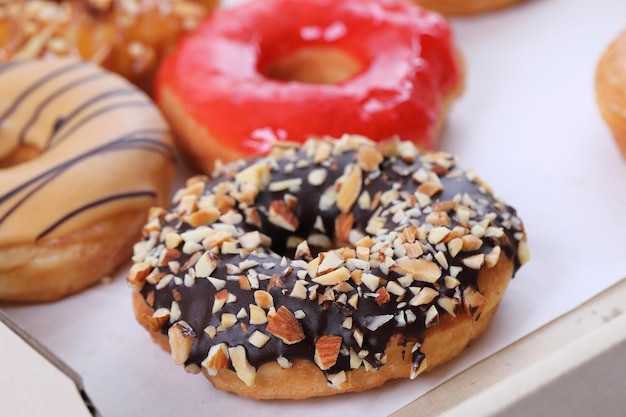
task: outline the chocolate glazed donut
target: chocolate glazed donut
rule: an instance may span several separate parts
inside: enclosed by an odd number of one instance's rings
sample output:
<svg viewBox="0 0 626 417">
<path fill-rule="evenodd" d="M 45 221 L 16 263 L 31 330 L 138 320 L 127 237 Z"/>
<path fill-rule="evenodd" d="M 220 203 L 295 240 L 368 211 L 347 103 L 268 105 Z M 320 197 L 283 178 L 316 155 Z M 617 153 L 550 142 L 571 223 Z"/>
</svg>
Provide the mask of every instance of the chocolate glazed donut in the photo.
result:
<svg viewBox="0 0 626 417">
<path fill-rule="evenodd" d="M 223 166 L 214 178 L 194 177 L 175 196 L 171 210 L 154 209 L 144 229 L 145 239 L 135 245 L 134 263 L 127 278 L 134 288 L 133 303 L 137 319 L 161 346 L 170 351 L 174 362 L 192 373 L 203 371 L 216 387 L 254 398 L 302 398 L 370 389 L 392 378 L 414 377 L 452 358 L 486 328 L 514 271 L 528 258 L 524 228 L 514 209 L 493 197 L 488 186 L 471 172 L 459 169 L 455 158 L 447 153 L 420 154 L 411 142 L 391 141 L 380 145 L 358 136 L 346 136 L 338 140 L 309 140 L 303 147 L 280 143 L 268 157 Z"/>
</svg>

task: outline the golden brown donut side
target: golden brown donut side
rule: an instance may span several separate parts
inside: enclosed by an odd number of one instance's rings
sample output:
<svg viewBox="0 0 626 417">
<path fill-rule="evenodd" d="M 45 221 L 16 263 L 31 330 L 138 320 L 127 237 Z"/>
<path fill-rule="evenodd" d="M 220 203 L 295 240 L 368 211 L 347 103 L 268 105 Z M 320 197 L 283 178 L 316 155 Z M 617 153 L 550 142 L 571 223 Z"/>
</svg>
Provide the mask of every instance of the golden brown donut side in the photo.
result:
<svg viewBox="0 0 626 417">
<path fill-rule="evenodd" d="M 626 159 L 626 31 L 624 31 L 613 40 L 601 57 L 598 63 L 595 76 L 595 81 L 596 99 L 601 115 L 611 131 L 624 159 Z"/>
<path fill-rule="evenodd" d="M 512 6 L 526 0 L 412 0 L 419 5 L 446 15 L 468 15 L 482 13 L 501 9 Z"/>
<path fill-rule="evenodd" d="M 216 388 L 256 399 L 271 399 L 275 398 L 302 399 L 310 397 L 335 395 L 342 392 L 359 392 L 380 386 L 389 380 L 410 377 L 413 365 L 411 358 L 411 352 L 414 342 L 403 344 L 401 335 L 397 334 L 389 342 L 386 349 L 387 363 L 378 369 L 368 371 L 363 367 L 346 372 L 346 381 L 337 387 L 331 386 L 319 367 L 312 362 L 297 359 L 291 368 L 284 369 L 275 362 L 265 364 L 258 368 L 254 386 L 247 386 L 231 369 L 219 369 L 217 375 L 211 377 L 203 367 L 203 373 Z M 513 263 L 508 258 L 502 257 L 493 268 L 482 268 L 478 280 L 485 302 L 479 315 L 472 316 L 466 309 L 462 310 L 454 317 L 447 315 L 442 318 L 437 326 L 426 331 L 421 349 L 426 357 L 426 364 L 420 371 L 430 371 L 459 355 L 471 341 L 477 338 L 486 331 L 497 309 L 513 273 Z M 133 292 L 132 300 L 133 310 L 138 321 L 150 334 L 154 342 L 169 352 L 170 348 L 168 337 L 152 325 L 153 308 L 148 305 L 139 292 Z"/>
<path fill-rule="evenodd" d="M 132 250 L 132 243 L 139 235 L 138 231 L 145 220 L 145 210 L 134 210 L 106 220 L 90 227 L 56 239 L 14 245 L 0 248 L 0 292 L 4 301 L 23 301 L 46 302 L 58 300 L 69 294 L 74 294 L 99 282 L 109 274 L 114 272 L 113 266 L 121 264 Z"/>
</svg>

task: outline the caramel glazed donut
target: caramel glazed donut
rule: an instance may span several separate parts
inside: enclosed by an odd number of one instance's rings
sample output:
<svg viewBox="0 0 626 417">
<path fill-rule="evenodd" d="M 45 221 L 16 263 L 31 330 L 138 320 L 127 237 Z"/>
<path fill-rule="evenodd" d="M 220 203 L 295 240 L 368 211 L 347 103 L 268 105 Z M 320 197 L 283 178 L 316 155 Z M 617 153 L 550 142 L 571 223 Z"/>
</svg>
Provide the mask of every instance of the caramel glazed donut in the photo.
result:
<svg viewBox="0 0 626 417">
<path fill-rule="evenodd" d="M 303 146 L 278 142 L 269 157 L 226 165 L 211 181 L 201 176 L 192 178 L 175 195 L 171 210 L 154 209 L 144 229 L 145 239 L 135 244 L 134 262 L 126 279 L 134 287 L 133 304 L 137 319 L 160 345 L 170 351 L 174 362 L 193 374 L 203 371 L 216 388 L 259 399 L 302 398 L 365 390 L 382 384 L 390 378 L 414 377 L 449 360 L 486 329 L 515 270 L 528 259 L 525 230 L 514 210 L 492 196 L 489 187 L 472 173 L 459 170 L 454 157 L 446 153 L 420 154 L 411 142 L 388 141 L 383 148 L 361 137 L 347 135 L 339 140 L 310 140 Z"/>
<path fill-rule="evenodd" d="M 151 92 L 154 75 L 161 60 L 178 42 L 181 38 L 191 32 L 218 4 L 218 0 L 198 0 L 194 2 L 187 0 L 69 0 L 61 1 L 39 0 L 13 0 L 6 3 L 0 0 L 0 63 L 13 59 L 63 57 L 74 57 L 88 60 L 123 76 L 147 92 Z"/>
<path fill-rule="evenodd" d="M 167 201 L 174 168 L 174 151 L 168 128 L 158 111 L 147 96 L 123 79 L 86 62 L 70 59 L 13 61 L 0 66 L 0 203 L 0 300 L 25 301 L 50 301 L 78 291 L 97 282 L 112 271 L 132 253 L 132 245 L 139 237 L 150 206 Z"/>
</svg>

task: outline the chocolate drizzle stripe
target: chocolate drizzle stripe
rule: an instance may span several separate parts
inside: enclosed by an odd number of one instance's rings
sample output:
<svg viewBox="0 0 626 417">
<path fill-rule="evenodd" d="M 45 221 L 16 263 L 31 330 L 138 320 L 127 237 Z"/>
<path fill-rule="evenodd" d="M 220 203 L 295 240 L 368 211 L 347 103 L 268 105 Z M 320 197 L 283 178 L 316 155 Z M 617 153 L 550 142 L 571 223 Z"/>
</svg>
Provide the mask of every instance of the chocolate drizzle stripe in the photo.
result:
<svg viewBox="0 0 626 417">
<path fill-rule="evenodd" d="M 118 103 L 101 108 L 91 113 L 86 115 L 81 119 L 77 121 L 73 126 L 58 136 L 57 135 L 60 129 L 50 139 L 46 145 L 42 150 L 45 152 L 61 143 L 73 134 L 79 128 L 95 118 L 103 116 L 106 113 L 122 109 L 122 108 L 143 107 L 148 107 L 153 105 L 147 101 L 142 101 L 140 102 L 126 102 Z M 67 122 L 63 124 L 65 126 Z"/>
<path fill-rule="evenodd" d="M 156 193 L 151 190 L 140 190 L 131 192 L 112 195 L 106 197 L 89 203 L 77 208 L 56 221 L 41 233 L 37 236 L 37 240 L 44 238 L 54 230 L 70 219 L 79 214 L 90 209 L 116 201 L 127 199 L 135 199 L 148 197 L 154 199 L 156 198 Z"/>
<path fill-rule="evenodd" d="M 73 80 L 61 86 L 42 101 L 33 111 L 32 115 L 24 125 L 18 136 L 19 143 L 24 143 L 25 137 L 27 135 L 28 131 L 35 123 L 38 119 L 43 111 L 47 108 L 52 101 L 69 92 L 71 89 L 76 88 L 85 84 L 102 78 L 106 74 L 102 73 L 95 73 L 93 74 L 89 74 L 76 80 Z"/>
<path fill-rule="evenodd" d="M 27 63 L 27 61 L 21 60 L 14 60 L 6 63 L 0 66 L 0 75 L 13 70 L 17 69 L 21 66 Z"/>
<path fill-rule="evenodd" d="M 144 129 L 127 133 L 127 134 L 101 146 L 74 157 L 57 165 L 19 185 L 13 188 L 3 195 L 0 195 L 0 204 L 5 202 L 19 193 L 26 191 L 26 194 L 19 199 L 16 203 L 9 207 L 5 213 L 0 216 L 0 225 L 41 188 L 50 183 L 59 175 L 73 166 L 87 159 L 104 152 L 121 151 L 132 149 L 141 149 L 149 152 L 153 152 L 168 156 L 173 161 L 175 157 L 173 148 L 163 143 L 155 138 L 147 137 L 134 137 L 135 135 L 158 134 L 165 134 L 168 132 L 163 129 Z"/>
<path fill-rule="evenodd" d="M 0 124 L 16 111 L 25 99 L 42 87 L 56 78 L 72 71 L 79 69 L 85 65 L 85 63 L 81 61 L 72 62 L 47 74 L 30 85 L 27 89 L 23 91 L 6 111 L 0 117 Z"/>
</svg>

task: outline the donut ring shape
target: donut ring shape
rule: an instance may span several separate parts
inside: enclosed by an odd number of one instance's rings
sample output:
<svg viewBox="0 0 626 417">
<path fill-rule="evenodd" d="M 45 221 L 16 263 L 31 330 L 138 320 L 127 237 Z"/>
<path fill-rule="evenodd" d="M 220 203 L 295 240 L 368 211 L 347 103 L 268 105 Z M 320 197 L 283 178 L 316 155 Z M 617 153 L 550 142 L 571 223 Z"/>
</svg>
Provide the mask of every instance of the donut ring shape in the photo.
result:
<svg viewBox="0 0 626 417">
<path fill-rule="evenodd" d="M 140 235 L 149 207 L 167 201 L 174 168 L 174 152 L 169 130 L 158 110 L 147 96 L 125 80 L 92 64 L 71 59 L 53 60 L 22 60 L 0 65 L 0 226 L 0 299 L 19 301 L 51 301 L 76 292 L 95 283 L 110 273 L 130 255 L 133 244 Z"/>
<path fill-rule="evenodd" d="M 377 141 L 395 136 L 420 143 L 425 148 L 433 149 L 445 114 L 452 101 L 462 90 L 462 72 L 459 56 L 455 50 L 450 27 L 443 17 L 406 2 L 393 0 L 265 0 L 245 3 L 236 8 L 217 11 L 190 36 L 186 38 L 164 62 L 157 77 L 156 100 L 173 128 L 187 156 L 206 173 L 212 172 L 213 159 L 227 161 L 267 152 L 274 141 L 286 140 L 304 142 L 310 135 L 339 137 L 345 133 L 361 134 Z"/>
<path fill-rule="evenodd" d="M 135 245 L 134 262 L 127 279 L 133 287 L 133 305 L 137 319 L 161 346 L 170 351 L 174 362 L 192 373 L 203 372 L 217 388 L 256 398 L 303 398 L 370 389 L 392 378 L 412 378 L 453 358 L 486 329 L 515 270 L 528 259 L 524 227 L 513 209 L 493 197 L 488 186 L 470 171 L 462 172 L 448 153 L 420 154 L 412 143 L 393 141 L 381 147 L 361 137 L 346 136 L 338 140 L 308 140 L 304 146 L 282 147 L 269 157 L 228 166 L 216 178 L 194 177 L 177 193 L 169 210 L 155 210 L 144 229 L 145 239 Z"/>
<path fill-rule="evenodd" d="M 603 119 L 610 129 L 623 158 L 626 159 L 626 31 L 624 31 L 613 40 L 601 57 L 597 65 L 595 77 L 595 85 L 596 99 L 601 115 Z"/>
</svg>

